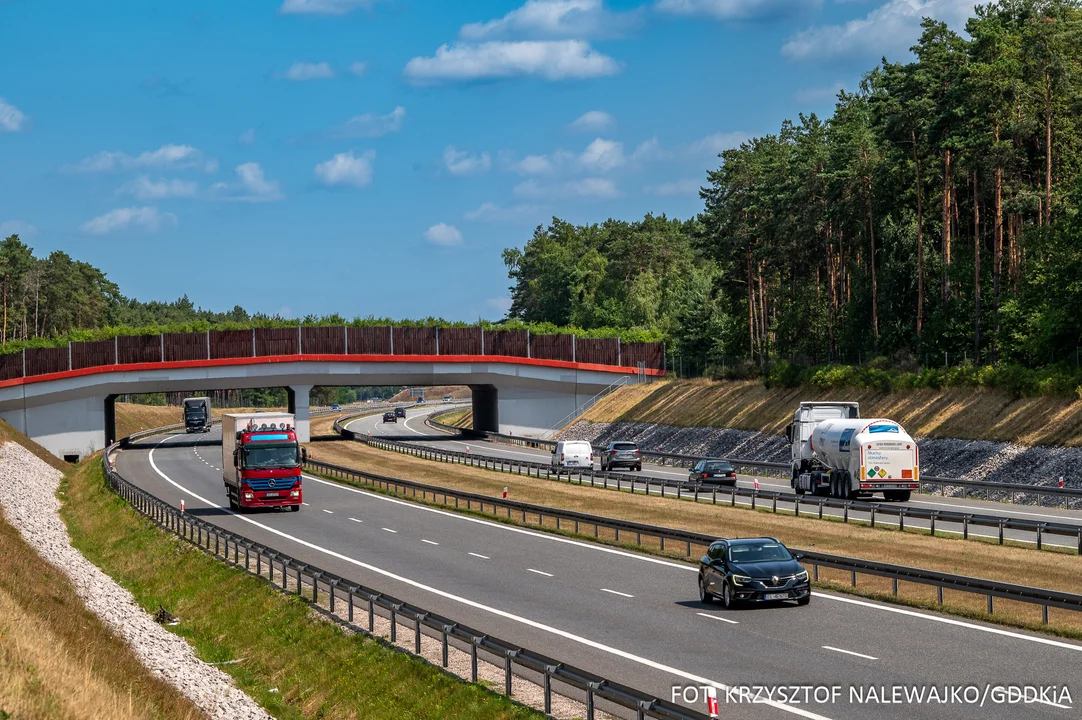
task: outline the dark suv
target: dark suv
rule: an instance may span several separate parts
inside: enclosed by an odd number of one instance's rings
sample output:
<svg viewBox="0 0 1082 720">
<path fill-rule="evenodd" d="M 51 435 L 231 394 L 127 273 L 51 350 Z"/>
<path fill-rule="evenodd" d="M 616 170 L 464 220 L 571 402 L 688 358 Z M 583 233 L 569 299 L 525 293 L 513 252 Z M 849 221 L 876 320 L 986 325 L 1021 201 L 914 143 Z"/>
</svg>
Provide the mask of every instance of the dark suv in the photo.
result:
<svg viewBox="0 0 1082 720">
<path fill-rule="evenodd" d="M 707 553 L 700 561 L 698 585 L 700 601 L 709 603 L 719 596 L 727 608 L 743 603 L 756 603 L 795 600 L 798 605 L 807 605 L 811 598 L 809 574 L 798 562 L 802 555 L 794 555 L 777 539 L 768 537 L 717 540 L 709 546 Z"/>
<path fill-rule="evenodd" d="M 397 418 L 396 413 L 392 411 L 388 411 L 383 414 L 383 423 L 397 423 Z"/>
<path fill-rule="evenodd" d="M 735 487 L 737 480 L 735 470 L 730 462 L 726 460 L 708 460 L 700 460 L 689 472 L 689 482 L 693 484 L 722 484 Z"/>
<path fill-rule="evenodd" d="M 602 471 L 607 471 L 617 467 L 625 467 L 638 471 L 642 471 L 641 451 L 634 442 L 619 441 L 610 443 L 602 453 L 600 461 Z"/>
<path fill-rule="evenodd" d="M 394 410 L 394 415 L 397 417 L 406 418 L 406 412 L 405 408 L 401 407 L 396 407 Z"/>
</svg>

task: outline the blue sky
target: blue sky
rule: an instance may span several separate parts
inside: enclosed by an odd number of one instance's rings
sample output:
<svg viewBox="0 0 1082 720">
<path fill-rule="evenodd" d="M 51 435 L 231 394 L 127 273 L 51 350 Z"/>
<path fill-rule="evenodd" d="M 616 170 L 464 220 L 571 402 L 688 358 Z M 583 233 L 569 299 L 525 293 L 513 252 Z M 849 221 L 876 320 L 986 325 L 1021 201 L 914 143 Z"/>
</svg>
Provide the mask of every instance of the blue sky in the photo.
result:
<svg viewBox="0 0 1082 720">
<path fill-rule="evenodd" d="M 57 248 L 102 267 L 128 296 L 169 301 L 186 292 L 200 306 L 225 310 L 239 303 L 251 311 L 404 317 L 499 318 L 509 295 L 500 250 L 526 243 L 534 227 L 555 215 L 576 222 L 639 218 L 647 211 L 689 218 L 702 208 L 696 192 L 720 151 L 750 136 L 776 131 L 781 121 L 802 111 L 829 114 L 837 88 L 850 87 L 884 55 L 901 60 L 919 34 L 920 15 L 932 15 L 961 28 L 972 0 L 499 0 L 444 2 L 429 0 L 116 0 L 106 3 L 0 0 L 0 236 L 18 232 L 41 256 Z"/>
</svg>

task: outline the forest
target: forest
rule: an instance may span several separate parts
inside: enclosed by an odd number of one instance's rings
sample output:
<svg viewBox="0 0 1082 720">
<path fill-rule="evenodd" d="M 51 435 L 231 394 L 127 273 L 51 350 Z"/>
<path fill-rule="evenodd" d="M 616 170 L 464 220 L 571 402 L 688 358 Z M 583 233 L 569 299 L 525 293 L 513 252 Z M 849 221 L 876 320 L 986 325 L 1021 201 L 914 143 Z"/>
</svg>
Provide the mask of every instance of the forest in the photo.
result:
<svg viewBox="0 0 1082 720">
<path fill-rule="evenodd" d="M 1082 7 L 1077 0 L 1003 0 L 976 8 L 962 35 L 929 18 L 908 62 L 883 62 L 866 73 L 853 92 L 840 92 L 831 118 L 804 115 L 783 122 L 777 133 L 755 138 L 722 154 L 700 189 L 705 209 L 687 222 L 648 215 L 641 221 L 576 226 L 555 218 L 548 227 L 538 227 L 523 249 L 509 248 L 502 255 L 512 281 L 510 316 L 528 322 L 649 328 L 658 331 L 687 358 L 745 358 L 758 366 L 781 360 L 806 365 L 885 358 L 896 367 L 968 362 L 1042 367 L 1058 363 L 1077 367 L 1082 334 Z"/>
</svg>

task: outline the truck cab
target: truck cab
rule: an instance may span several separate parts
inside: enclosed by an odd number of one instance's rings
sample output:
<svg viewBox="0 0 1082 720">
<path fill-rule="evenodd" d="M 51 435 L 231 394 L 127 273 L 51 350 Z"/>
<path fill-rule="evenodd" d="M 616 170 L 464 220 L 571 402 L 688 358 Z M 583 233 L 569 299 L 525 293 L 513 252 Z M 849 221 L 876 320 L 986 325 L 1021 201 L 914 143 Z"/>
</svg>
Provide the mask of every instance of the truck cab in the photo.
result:
<svg viewBox="0 0 1082 720">
<path fill-rule="evenodd" d="M 252 508 L 287 508 L 294 512 L 299 510 L 303 500 L 301 471 L 303 454 L 297 438 L 292 415 L 283 413 L 225 415 L 223 419 L 223 467 L 224 481 L 231 508 L 236 511 Z"/>
</svg>

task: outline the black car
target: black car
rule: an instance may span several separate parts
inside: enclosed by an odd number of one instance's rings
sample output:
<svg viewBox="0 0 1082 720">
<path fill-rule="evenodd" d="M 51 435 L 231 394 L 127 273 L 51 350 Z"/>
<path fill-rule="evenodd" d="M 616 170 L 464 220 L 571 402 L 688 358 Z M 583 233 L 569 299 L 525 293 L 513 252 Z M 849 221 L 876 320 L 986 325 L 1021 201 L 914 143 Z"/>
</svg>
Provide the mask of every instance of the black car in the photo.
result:
<svg viewBox="0 0 1082 720">
<path fill-rule="evenodd" d="M 383 423 L 397 423 L 397 417 L 396 413 L 392 411 L 388 411 L 383 414 Z"/>
<path fill-rule="evenodd" d="M 406 412 L 405 408 L 401 407 L 396 407 L 393 414 L 397 417 L 406 418 Z"/>
<path fill-rule="evenodd" d="M 695 484 L 721 484 L 735 487 L 737 479 L 735 469 L 728 460 L 714 460 L 708 459 L 700 461 L 689 470 L 689 482 Z"/>
<path fill-rule="evenodd" d="M 611 442 L 601 454 L 600 463 L 602 472 L 617 467 L 626 467 L 641 472 L 642 466 L 641 451 L 634 442 L 619 441 Z"/>
<path fill-rule="evenodd" d="M 701 558 L 698 583 L 700 600 L 707 604 L 719 597 L 728 608 L 744 603 L 757 603 L 781 601 L 795 601 L 799 605 L 807 605 L 811 598 L 809 575 L 798 561 L 803 555 L 794 555 L 779 541 L 772 537 L 720 540 L 712 542 L 705 556 Z"/>
</svg>

